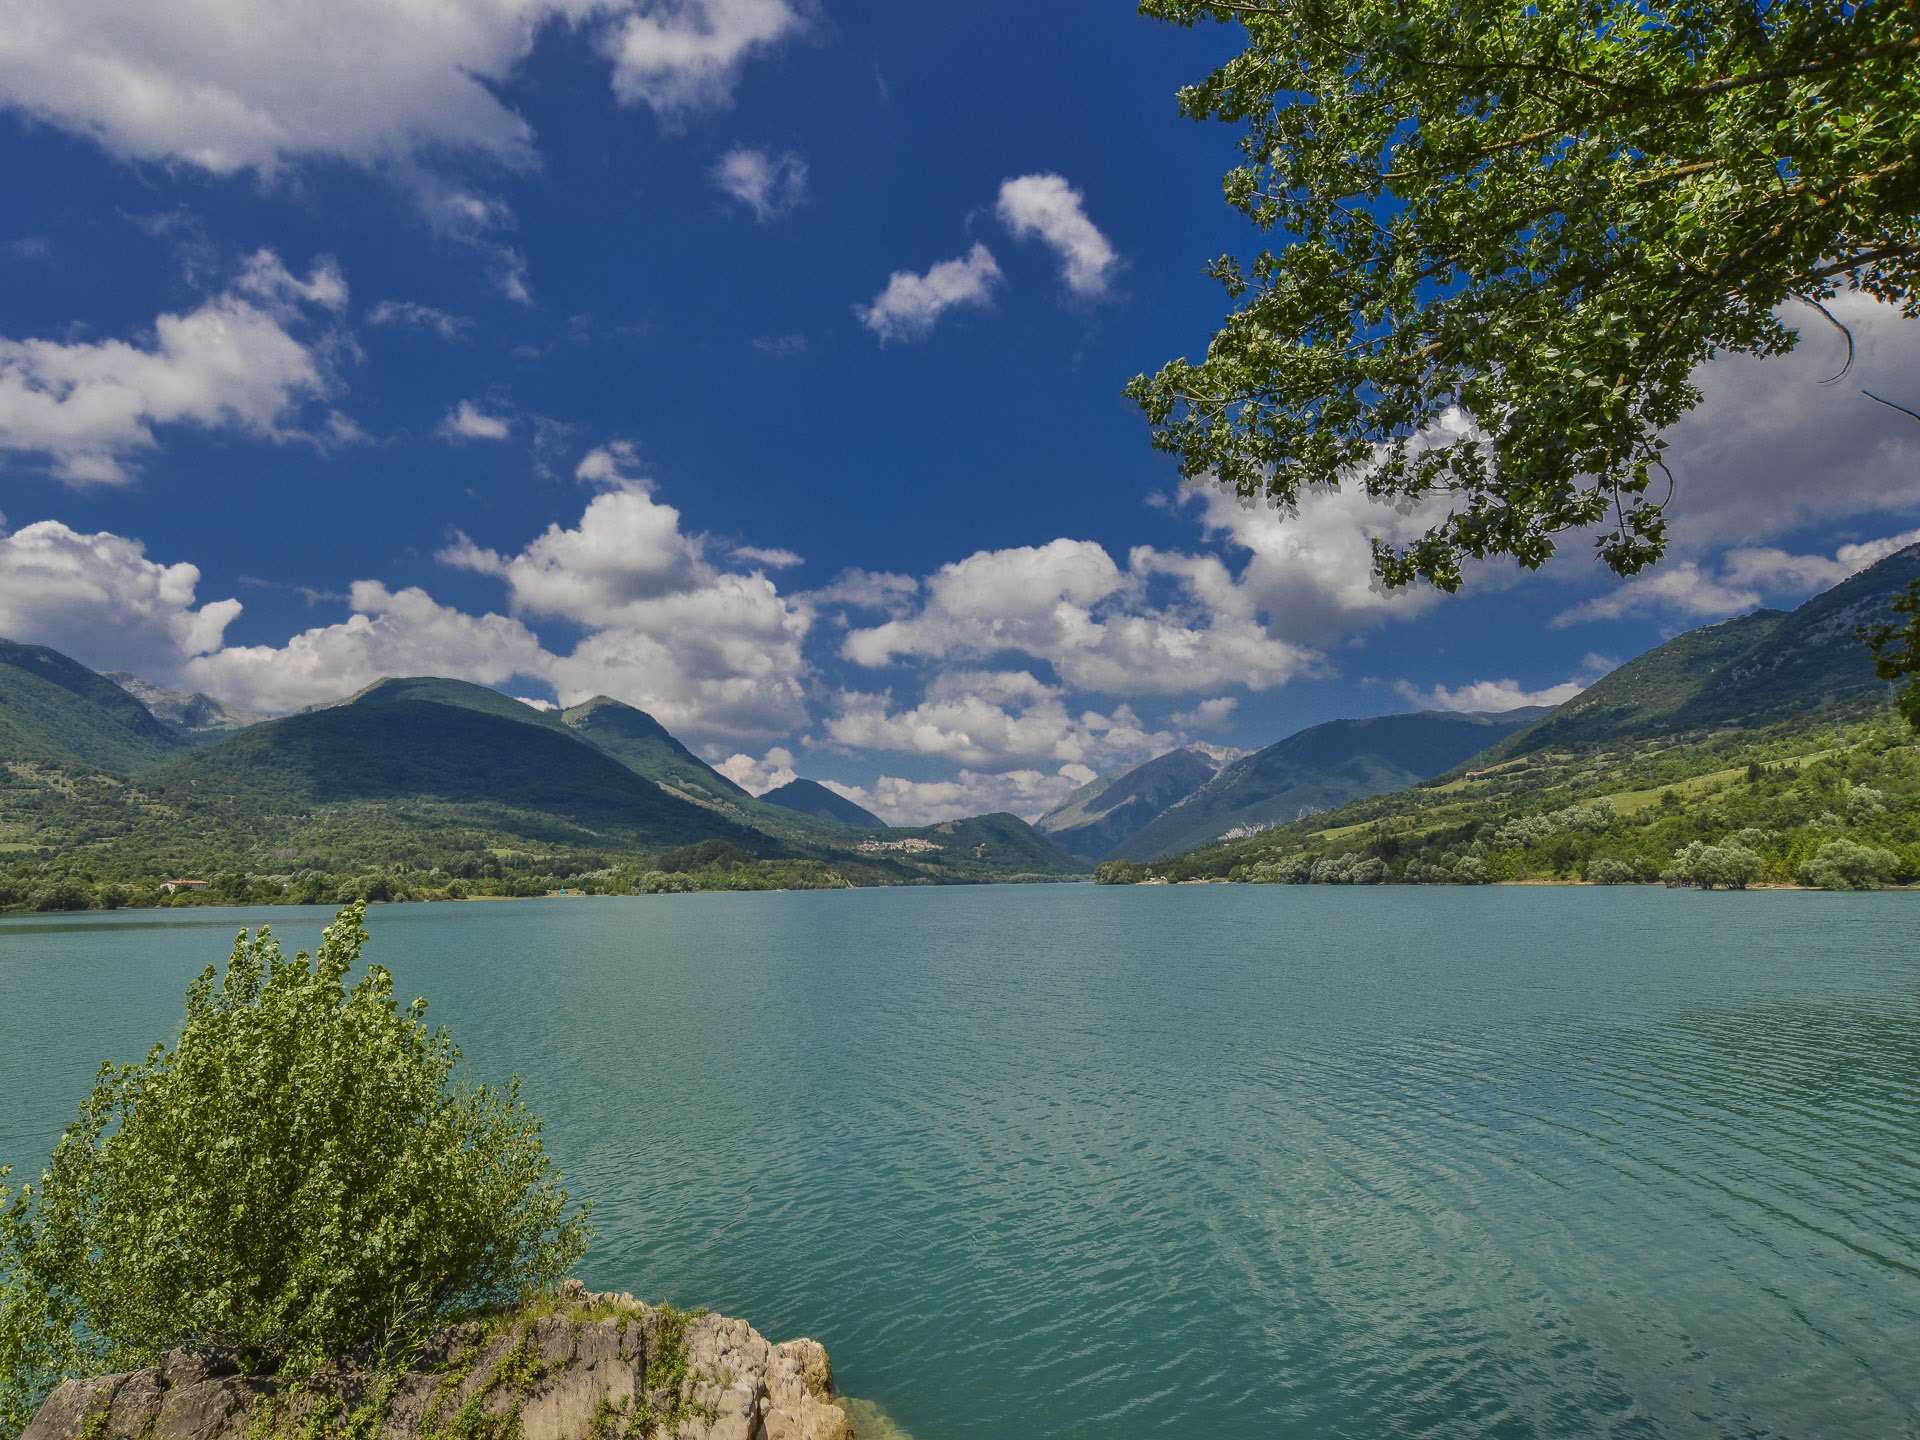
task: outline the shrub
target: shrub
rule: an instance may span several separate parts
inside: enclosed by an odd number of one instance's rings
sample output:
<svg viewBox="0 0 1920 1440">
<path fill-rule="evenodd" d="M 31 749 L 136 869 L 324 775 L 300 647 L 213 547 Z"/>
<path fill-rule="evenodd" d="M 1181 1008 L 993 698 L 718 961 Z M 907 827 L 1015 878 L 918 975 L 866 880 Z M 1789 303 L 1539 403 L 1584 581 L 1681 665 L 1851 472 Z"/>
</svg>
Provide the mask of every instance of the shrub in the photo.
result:
<svg viewBox="0 0 1920 1440">
<path fill-rule="evenodd" d="M 1626 862 L 1608 857 L 1600 857 L 1588 862 L 1586 878 L 1592 883 L 1602 885 L 1615 885 L 1636 883 L 1638 877 L 1633 866 Z"/>
<path fill-rule="evenodd" d="M 1715 888 L 1744 889 L 1764 874 L 1764 862 L 1758 854 L 1738 844 L 1717 846 L 1696 840 L 1676 852 L 1670 865 L 1660 876 L 1669 886 L 1692 886 L 1709 889 Z"/>
<path fill-rule="evenodd" d="M 1893 852 L 1882 848 L 1862 845 L 1846 840 L 1835 840 L 1822 845 L 1814 857 L 1802 866 L 1802 878 L 1811 886 L 1830 890 L 1868 890 L 1880 888 L 1896 873 L 1900 858 Z"/>
<path fill-rule="evenodd" d="M 398 1007 L 387 971 L 374 965 L 349 990 L 344 983 L 367 937 L 358 905 L 342 911 L 314 957 L 284 958 L 267 929 L 241 934 L 218 986 L 212 966 L 189 987 L 181 1039 L 134 1066 L 103 1066 L 77 1121 L 61 1137 L 41 1184 L 9 1195 L 0 1222 L 0 1429 L 22 1426 L 48 1385 L 62 1375 L 152 1363 L 161 1351 L 184 1344 L 222 1344 L 270 1356 L 297 1374 L 360 1347 L 393 1353 L 430 1325 L 516 1303 L 564 1278 L 585 1249 L 586 1210 L 572 1214 L 539 1138 L 540 1124 L 518 1101 L 517 1080 L 495 1089 L 454 1077 L 460 1054 L 445 1031 L 424 1026 L 424 1001 Z"/>
</svg>

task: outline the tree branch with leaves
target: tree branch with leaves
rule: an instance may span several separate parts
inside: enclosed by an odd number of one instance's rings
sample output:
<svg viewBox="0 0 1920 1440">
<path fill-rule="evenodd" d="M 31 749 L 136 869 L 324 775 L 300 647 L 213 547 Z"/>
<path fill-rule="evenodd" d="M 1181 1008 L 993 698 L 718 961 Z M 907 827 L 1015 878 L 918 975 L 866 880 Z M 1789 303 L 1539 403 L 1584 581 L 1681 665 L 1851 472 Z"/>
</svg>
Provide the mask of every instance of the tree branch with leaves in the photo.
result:
<svg viewBox="0 0 1920 1440">
<path fill-rule="evenodd" d="M 1779 4 L 1776 0 L 1709 0 L 1685 6 L 1620 0 L 1142 0 L 1141 13 L 1184 26 L 1213 21 L 1243 27 L 1246 50 L 1179 96 L 1183 114 L 1245 127 L 1225 197 L 1275 242 L 1248 260 L 1227 255 L 1208 267 L 1234 303 L 1201 361 L 1176 360 L 1127 387 L 1185 476 L 1292 507 L 1308 491 L 1358 486 L 1383 503 L 1433 505 L 1440 518 L 1406 546 L 1374 542 L 1375 569 L 1388 584 L 1458 589 L 1467 560 L 1505 556 L 1536 569 L 1573 533 L 1594 534 L 1598 557 L 1619 576 L 1634 575 L 1663 556 L 1671 485 L 1660 435 L 1700 401 L 1691 374 L 1716 354 L 1780 355 L 1797 342 L 1780 311 L 1793 300 L 1821 309 L 1844 290 L 1864 292 L 1920 316 L 1920 7 L 1911 0 Z"/>
</svg>

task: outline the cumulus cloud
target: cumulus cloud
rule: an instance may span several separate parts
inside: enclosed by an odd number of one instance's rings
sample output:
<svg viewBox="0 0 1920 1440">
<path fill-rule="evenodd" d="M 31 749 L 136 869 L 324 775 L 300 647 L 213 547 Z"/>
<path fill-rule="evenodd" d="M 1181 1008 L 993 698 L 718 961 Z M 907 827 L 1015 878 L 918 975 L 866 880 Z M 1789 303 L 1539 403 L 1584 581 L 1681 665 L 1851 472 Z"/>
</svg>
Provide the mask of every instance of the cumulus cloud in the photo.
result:
<svg viewBox="0 0 1920 1440">
<path fill-rule="evenodd" d="M 874 669 L 907 657 L 962 662 L 1015 653 L 1046 662 L 1073 689 L 1113 694 L 1184 693 L 1231 683 L 1264 690 L 1317 668 L 1317 653 L 1271 635 L 1261 621 L 1257 599 L 1218 559 L 1135 548 L 1124 571 L 1098 543 L 1061 538 L 1043 546 L 981 552 L 943 567 L 926 581 L 921 607 L 879 625 L 850 631 L 842 645 L 844 657 Z"/>
<path fill-rule="evenodd" d="M 517 620 L 495 614 L 471 615 L 439 603 L 417 586 L 394 591 L 376 581 L 362 580 L 350 586 L 350 616 L 345 622 L 308 629 L 281 646 L 257 645 L 225 648 L 188 660 L 181 674 L 193 687 L 269 714 L 336 700 L 386 676 L 434 675 L 498 686 L 519 677 L 540 678 L 553 662 L 535 635 Z"/>
<path fill-rule="evenodd" d="M 692 114 L 728 107 L 743 64 L 802 30 L 807 20 L 802 7 L 791 0 L 648 0 L 632 8 L 605 33 L 604 48 L 614 63 L 613 90 L 624 103 L 648 105 L 664 124 L 677 124 Z"/>
<path fill-rule="evenodd" d="M 429 306 L 413 302 L 385 300 L 379 303 L 368 314 L 368 322 L 376 326 L 428 330 L 449 342 L 462 341 L 472 328 L 472 320 Z"/>
<path fill-rule="evenodd" d="M 48 456 L 55 476 L 72 485 L 123 484 L 131 480 L 127 457 L 156 445 L 154 426 L 181 424 L 234 429 L 264 437 L 287 439 L 299 404 L 326 394 L 332 385 L 322 350 L 293 335 L 303 303 L 335 311 L 346 304 L 346 286 L 329 262 L 316 267 L 307 281 L 296 280 L 269 251 L 252 257 L 235 286 L 188 313 L 159 315 L 151 336 L 137 341 L 0 340 L 0 449 Z"/>
<path fill-rule="evenodd" d="M 200 604 L 195 600 L 202 573 L 191 563 L 162 564 L 147 558 L 142 543 L 109 533 L 83 534 L 52 520 L 30 524 L 9 535 L 0 532 L 0 635 L 23 642 L 49 645 L 99 670 L 130 669 L 165 682 L 174 679 L 190 658 L 220 648 L 226 628 L 241 612 L 240 602 L 231 598 Z"/>
<path fill-rule="evenodd" d="M 898 616 L 906 614 L 920 593 L 920 581 L 913 576 L 887 572 L 876 572 L 855 568 L 843 572 L 826 586 L 812 592 L 809 597 L 817 605 L 840 605 L 858 609 L 881 611 Z"/>
<path fill-rule="evenodd" d="M 1851 328 L 1855 342 L 1854 366 L 1842 381 L 1823 386 L 1846 362 L 1846 342 L 1812 310 L 1789 305 L 1782 317 L 1801 326 L 1804 340 L 1792 355 L 1763 360 L 1727 356 L 1707 362 L 1693 376 L 1704 397 L 1701 405 L 1669 433 L 1668 463 L 1677 481 L 1669 511 L 1675 553 L 1691 557 L 1721 545 L 1759 542 L 1811 525 L 1879 512 L 1920 514 L 1920 424 L 1861 395 L 1862 388 L 1920 409 L 1920 321 L 1902 320 L 1896 309 L 1862 295 L 1842 295 L 1828 307 Z"/>
<path fill-rule="evenodd" d="M 828 719 L 823 729 L 833 742 L 852 748 L 935 757 L 974 767 L 1003 767 L 1023 762 L 1106 766 L 1145 758 L 1182 743 L 1179 735 L 1148 731 L 1124 703 L 1107 714 L 1092 710 L 1069 711 L 1065 692 L 1022 671 L 951 671 L 934 678 L 918 706 L 897 709 L 890 695 L 846 692 L 839 698 L 839 713 Z"/>
<path fill-rule="evenodd" d="M 1585 660 L 1578 677 L 1554 686 L 1529 690 L 1513 679 L 1483 680 L 1452 688 L 1440 684 L 1424 690 L 1405 680 L 1395 681 L 1393 688 L 1403 698 L 1422 709 L 1469 713 L 1496 713 L 1526 707 L 1557 706 L 1573 698 L 1616 666 L 1616 662 L 1591 653 Z"/>
<path fill-rule="evenodd" d="M 1174 725 L 1190 729 L 1213 731 L 1225 729 L 1232 724 L 1232 717 L 1239 703 L 1236 697 L 1217 697 L 1199 702 L 1190 710 L 1173 714 L 1169 718 Z"/>
<path fill-rule="evenodd" d="M 1085 213 L 1083 195 L 1058 174 L 1042 173 L 1006 180 L 999 191 L 996 214 L 1016 240 L 1039 239 L 1060 257 L 1063 283 L 1076 295 L 1092 298 L 1105 295 L 1120 260 L 1116 250 Z"/>
<path fill-rule="evenodd" d="M 759 760 L 743 752 L 736 752 L 713 767 L 722 775 L 757 796 L 790 783 L 798 777 L 791 751 L 783 747 L 771 747 Z"/>
<path fill-rule="evenodd" d="M 463 401 L 443 419 L 436 432 L 451 441 L 468 440 L 501 441 L 510 437 L 511 425 L 508 419 L 481 410 L 471 401 Z"/>
<path fill-rule="evenodd" d="M 936 264 L 923 276 L 906 270 L 893 272 L 885 289 L 870 304 L 854 306 L 857 317 L 884 343 L 894 340 L 917 340 L 929 334 L 941 315 L 958 306 L 987 306 L 1003 275 L 993 256 L 983 244 L 976 243 L 966 257 Z"/>
<path fill-rule="evenodd" d="M 796 152 L 788 151 L 776 157 L 759 150 L 742 147 L 727 152 L 717 163 L 713 172 L 714 182 L 721 190 L 747 207 L 758 221 L 764 223 L 788 214 L 805 200 L 808 174 L 807 163 Z"/>
<path fill-rule="evenodd" d="M 724 570 L 707 559 L 703 539 L 682 532 L 679 511 L 655 500 L 643 482 L 621 478 L 632 452 L 609 446 L 590 455 L 581 472 L 603 486 L 573 528 L 554 524 L 517 553 L 504 555 L 461 536 L 439 556 L 445 563 L 495 577 L 507 585 L 513 614 L 567 620 L 589 630 L 570 654 L 553 658 L 544 673 L 568 705 L 605 693 L 646 709 L 671 729 L 698 742 L 774 738 L 805 722 L 803 642 L 813 620 L 810 606 L 787 599 L 760 570 L 747 574 Z"/>
<path fill-rule="evenodd" d="M 732 546 L 731 554 L 733 559 L 766 569 L 784 569 L 797 567 L 805 563 L 803 557 L 790 550 L 779 548 L 766 548 L 747 545 Z"/>
<path fill-rule="evenodd" d="M 0 103 L 57 128 L 92 139 L 119 158 L 182 164 L 223 175 L 248 169 L 266 173 L 313 156 L 383 167 L 450 152 L 472 152 L 515 167 L 534 162 L 532 129 L 501 97 L 548 23 L 591 25 L 612 65 L 613 92 L 625 103 L 650 105 L 665 122 L 728 104 L 743 63 L 800 30 L 803 16 L 789 0 L 454 0 L 428 5 L 352 0 L 315 5 L 283 0 L 197 0 L 189 17 L 166 5 L 126 5 L 114 0 L 15 0 L 0 23 Z"/>
<path fill-rule="evenodd" d="M 1661 615 L 1692 622 L 1716 620 L 1757 608 L 1768 597 L 1791 601 L 1828 588 L 1920 539 L 1920 528 L 1876 540 L 1840 546 L 1832 556 L 1795 554 L 1776 547 L 1738 547 L 1725 551 L 1715 561 L 1676 561 L 1624 582 L 1610 592 L 1556 614 L 1552 622 L 1556 628 L 1587 621 L 1614 620 L 1636 615 Z"/>
<path fill-rule="evenodd" d="M 1068 765 L 1055 770 L 1021 769 L 987 773 L 961 768 L 952 779 L 918 780 L 888 775 L 879 776 L 872 787 L 832 784 L 831 788 L 895 826 L 919 826 L 986 813 L 1011 812 L 1031 822 L 1096 776 L 1084 766 Z"/>
</svg>

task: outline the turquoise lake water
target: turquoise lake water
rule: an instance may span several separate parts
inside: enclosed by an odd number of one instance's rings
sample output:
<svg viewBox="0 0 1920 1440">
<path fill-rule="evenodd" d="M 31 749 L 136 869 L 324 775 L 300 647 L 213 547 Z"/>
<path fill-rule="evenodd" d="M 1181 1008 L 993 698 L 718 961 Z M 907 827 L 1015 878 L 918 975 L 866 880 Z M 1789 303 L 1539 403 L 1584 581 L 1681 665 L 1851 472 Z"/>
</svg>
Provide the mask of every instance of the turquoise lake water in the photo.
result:
<svg viewBox="0 0 1920 1440">
<path fill-rule="evenodd" d="M 483 1077 L 517 1070 L 574 1190 L 598 1203 L 588 1283 L 743 1315 L 775 1340 L 806 1333 L 827 1343 L 844 1390 L 875 1402 L 916 1440 L 1030 1437 L 1774 1436 L 1887 1438 L 1920 1434 L 1920 895 L 1702 894 L 1661 890 L 1058 886 L 375 907 L 370 952 L 452 1029 Z M 185 983 L 251 921 L 311 948 L 326 914 L 278 909 L 0 920 L 0 1160 L 35 1171 L 103 1058 L 134 1059 L 177 1027 Z"/>
</svg>

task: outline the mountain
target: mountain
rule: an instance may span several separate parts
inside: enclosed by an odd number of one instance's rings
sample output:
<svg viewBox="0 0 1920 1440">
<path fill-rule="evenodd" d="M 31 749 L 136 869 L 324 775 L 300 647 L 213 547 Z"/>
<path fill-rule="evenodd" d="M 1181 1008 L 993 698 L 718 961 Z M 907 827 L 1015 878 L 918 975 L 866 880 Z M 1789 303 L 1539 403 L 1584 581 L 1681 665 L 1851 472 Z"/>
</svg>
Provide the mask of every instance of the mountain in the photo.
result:
<svg viewBox="0 0 1920 1440">
<path fill-rule="evenodd" d="M 1866 692 L 1884 693 L 1884 683 L 1874 675 L 1872 657 L 1854 638 L 1857 627 L 1888 617 L 1891 599 L 1920 575 L 1920 544 L 1901 550 L 1789 612 L 1763 610 L 1688 632 L 1625 664 L 1544 719 L 1497 748 L 1495 759 L 1721 729 L 1753 729 L 1844 704 Z"/>
<path fill-rule="evenodd" d="M 1090 867 L 1015 815 L 1000 812 L 921 827 L 888 827 L 860 839 L 855 849 L 862 855 L 875 858 L 898 858 L 915 867 L 932 866 L 928 879 L 941 871 L 957 879 L 1048 878 L 1087 874 Z"/>
<path fill-rule="evenodd" d="M 1080 788 L 1036 821 L 1034 826 L 1070 852 L 1088 859 L 1100 859 L 1156 819 L 1160 814 L 1213 780 L 1228 765 L 1245 753 L 1219 746 L 1196 744 L 1174 750 L 1143 763 L 1102 776 Z"/>
<path fill-rule="evenodd" d="M 56 650 L 0 639 L 0 761 L 32 760 L 124 771 L 165 759 L 184 748 L 184 742 L 124 689 Z"/>
<path fill-rule="evenodd" d="M 1546 712 L 1540 706 L 1494 714 L 1431 711 L 1327 722 L 1303 731 L 1238 760 L 1107 852 L 1111 858 L 1146 860 L 1191 850 L 1237 831 L 1288 823 L 1365 797 L 1399 790 L 1444 772 L 1536 721 Z"/>
<path fill-rule="evenodd" d="M 560 721 L 570 730 L 668 791 L 698 804 L 732 806 L 752 800 L 751 794 L 704 763 L 653 718 L 641 710 L 603 695 L 561 712 Z"/>
<path fill-rule="evenodd" d="M 1898 876 L 1920 875 L 1920 789 L 1915 789 L 1915 735 L 1899 715 L 1854 631 L 1890 616 L 1891 601 L 1920 573 L 1920 545 L 1896 553 L 1789 612 L 1764 610 L 1682 634 L 1622 666 L 1576 698 L 1461 765 L 1410 788 L 1356 800 L 1336 810 L 1185 853 L 1153 869 L 1171 879 L 1300 875 L 1326 861 L 1331 879 L 1377 860 L 1374 877 L 1397 880 L 1478 872 L 1487 879 L 1596 878 L 1654 880 L 1686 844 L 1737 845 L 1760 855 L 1769 881 L 1800 882 L 1812 857 L 1841 838 L 1899 853 Z"/>
<path fill-rule="evenodd" d="M 127 671 L 114 671 L 104 676 L 138 700 L 154 717 L 172 729 L 190 736 L 216 735 L 245 728 L 269 718 L 201 693 L 184 693 L 157 686 Z"/>
<path fill-rule="evenodd" d="M 884 829 L 884 822 L 864 808 L 816 782 L 802 778 L 797 779 L 759 796 L 762 803 L 861 829 Z"/>
<path fill-rule="evenodd" d="M 145 776 L 162 792 L 180 788 L 218 793 L 240 813 L 281 816 L 327 806 L 415 807 L 386 821 L 395 828 L 470 827 L 514 832 L 553 842 L 679 845 L 702 839 L 724 839 L 754 854 L 778 848 L 762 835 L 668 792 L 555 723 L 541 724 L 539 713 L 505 696 L 502 708 L 397 696 L 431 692 L 430 687 L 399 685 L 342 705 L 267 722 Z"/>
</svg>

